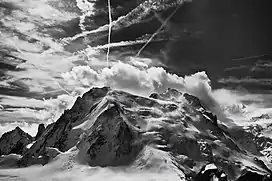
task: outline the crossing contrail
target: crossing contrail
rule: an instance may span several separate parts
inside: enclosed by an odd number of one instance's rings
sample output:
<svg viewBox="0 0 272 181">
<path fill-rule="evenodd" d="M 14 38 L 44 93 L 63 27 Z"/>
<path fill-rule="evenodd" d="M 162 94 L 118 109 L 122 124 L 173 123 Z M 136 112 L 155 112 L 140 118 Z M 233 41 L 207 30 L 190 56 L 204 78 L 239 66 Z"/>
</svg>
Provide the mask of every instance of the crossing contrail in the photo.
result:
<svg viewBox="0 0 272 181">
<path fill-rule="evenodd" d="M 176 13 L 180 6 L 177 6 L 177 7 L 166 19 L 162 24 L 157 30 L 156 32 L 152 34 L 152 35 L 149 39 L 144 45 L 138 52 L 136 56 L 136 57 L 139 56 L 144 49 L 152 40 L 162 29 L 167 23 L 172 16 Z"/>
</svg>

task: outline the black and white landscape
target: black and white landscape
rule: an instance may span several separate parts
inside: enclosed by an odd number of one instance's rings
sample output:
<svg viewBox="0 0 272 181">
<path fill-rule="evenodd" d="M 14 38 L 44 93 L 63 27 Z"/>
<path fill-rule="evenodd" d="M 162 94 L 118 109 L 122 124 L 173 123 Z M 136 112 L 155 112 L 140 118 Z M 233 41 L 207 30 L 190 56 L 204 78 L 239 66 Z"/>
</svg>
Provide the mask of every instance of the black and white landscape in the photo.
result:
<svg viewBox="0 0 272 181">
<path fill-rule="evenodd" d="M 0 0 L 0 181 L 18 180 L 23 181 L 83 181 L 87 180 L 130 181 L 177 181 L 181 180 L 196 181 L 272 181 L 272 89 L 271 32 L 268 0 L 140 0 Z M 110 22 L 109 11 L 112 19 Z"/>
</svg>

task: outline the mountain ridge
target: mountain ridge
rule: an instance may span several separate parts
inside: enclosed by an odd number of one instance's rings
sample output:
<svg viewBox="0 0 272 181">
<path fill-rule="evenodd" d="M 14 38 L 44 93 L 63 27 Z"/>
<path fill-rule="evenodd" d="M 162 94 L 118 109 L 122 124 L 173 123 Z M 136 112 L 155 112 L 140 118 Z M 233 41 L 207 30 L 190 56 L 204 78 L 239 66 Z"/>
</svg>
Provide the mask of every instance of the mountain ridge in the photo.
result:
<svg viewBox="0 0 272 181">
<path fill-rule="evenodd" d="M 18 163 L 19 167 L 29 166 L 35 164 L 50 164 L 51 161 L 56 159 L 65 152 L 69 153 L 72 150 L 77 150 L 75 158 L 76 162 L 94 167 L 98 166 L 103 167 L 134 167 L 147 169 L 172 170 L 174 167 L 175 173 L 179 173 L 181 179 L 192 180 L 200 177 L 204 180 L 219 176 L 222 181 L 227 178 L 219 175 L 226 175 L 228 179 L 233 180 L 242 177 L 241 175 L 253 172 L 268 178 L 272 172 L 263 161 L 256 157 L 263 155 L 258 149 L 255 153 L 248 149 L 245 143 L 239 141 L 240 138 L 233 136 L 238 131 L 223 130 L 218 123 L 217 117 L 210 111 L 202 105 L 201 100 L 194 96 L 187 93 L 182 93 L 174 89 L 168 89 L 162 94 L 152 94 L 148 97 L 137 96 L 120 90 L 113 90 L 108 87 L 94 88 L 87 92 L 81 97 L 78 98 L 70 110 L 66 110 L 56 122 L 46 127 L 44 131 L 33 144 L 22 156 Z M 162 154 L 167 161 L 161 163 L 161 166 L 157 168 L 156 164 L 149 164 L 149 162 L 159 162 L 157 154 Z M 205 175 L 204 165 L 215 164 L 217 168 Z M 149 160 L 146 155 L 153 155 Z M 252 141 L 252 145 L 257 144 Z"/>
</svg>

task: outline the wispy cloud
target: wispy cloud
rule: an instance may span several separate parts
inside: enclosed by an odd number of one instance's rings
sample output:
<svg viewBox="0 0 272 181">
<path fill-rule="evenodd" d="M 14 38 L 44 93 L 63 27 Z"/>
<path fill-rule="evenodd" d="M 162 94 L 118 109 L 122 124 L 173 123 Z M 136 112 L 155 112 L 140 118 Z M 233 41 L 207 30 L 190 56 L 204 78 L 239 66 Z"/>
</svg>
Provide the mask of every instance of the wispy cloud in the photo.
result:
<svg viewBox="0 0 272 181">
<path fill-rule="evenodd" d="M 247 78 L 239 78 L 241 79 L 237 78 L 231 77 L 229 78 L 222 78 L 218 80 L 218 82 L 228 84 L 232 83 L 235 84 L 246 84 L 255 85 L 253 84 L 262 85 L 272 85 L 272 78 L 249 78 L 251 77 Z"/>
<path fill-rule="evenodd" d="M 182 4 L 186 1 L 191 1 L 189 0 L 167 0 L 161 1 L 155 0 L 152 0 L 148 1 L 144 1 L 141 3 L 131 11 L 125 15 L 123 16 L 118 17 L 118 19 L 114 21 L 112 21 L 112 30 L 119 30 L 119 29 L 128 27 L 134 24 L 140 23 L 152 10 L 159 11 L 172 7 L 174 7 L 178 6 Z M 109 25 L 110 24 L 106 24 L 102 26 L 101 26 L 96 29 L 89 31 L 84 31 L 80 34 L 77 34 L 76 36 L 63 39 L 64 42 L 69 42 L 77 39 L 81 37 L 84 37 L 91 34 L 108 31 Z M 94 6 L 89 4 L 85 7 L 90 6 Z M 86 12 L 91 15 L 93 13 Z M 81 2 L 83 1 L 79 0 L 77 1 Z"/>
<path fill-rule="evenodd" d="M 0 95 L 0 101 L 2 106 L 6 106 L 21 107 L 26 107 L 39 108 L 43 108 L 44 103 L 43 102 L 42 100 L 38 100 L 33 98 L 21 97 L 12 96 Z"/>
<path fill-rule="evenodd" d="M 71 108 L 71 107 L 76 99 L 77 94 L 73 95 L 62 94 L 54 98 L 39 100 L 31 98 L 18 97 L 10 96 L 1 96 L 0 102 L 1 104 L 0 115 L 1 119 L 0 120 L 0 124 L 5 123 L 11 123 L 15 122 L 20 123 L 20 122 L 32 124 L 33 123 L 37 124 L 42 123 L 47 124 L 56 121 L 65 109 Z"/>
</svg>

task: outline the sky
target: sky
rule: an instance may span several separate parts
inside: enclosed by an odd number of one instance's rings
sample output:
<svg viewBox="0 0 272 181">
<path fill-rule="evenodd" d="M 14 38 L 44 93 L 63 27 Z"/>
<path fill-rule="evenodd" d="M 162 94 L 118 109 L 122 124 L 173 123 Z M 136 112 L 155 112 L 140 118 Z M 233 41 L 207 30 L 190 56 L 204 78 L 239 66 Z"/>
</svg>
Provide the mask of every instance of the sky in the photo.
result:
<svg viewBox="0 0 272 181">
<path fill-rule="evenodd" d="M 48 124 L 57 120 L 64 110 L 71 108 L 76 98 L 95 86 L 109 86 L 115 89 L 119 89 L 146 96 L 154 92 L 161 92 L 168 88 L 174 88 L 196 95 L 207 104 L 218 103 L 239 112 L 243 103 L 258 108 L 270 108 L 272 103 L 271 89 L 272 73 L 270 30 L 269 23 L 268 0 L 258 1 L 244 1 L 210 0 L 187 2 L 180 0 L 150 1 L 111 1 L 113 22 L 110 48 L 109 67 L 106 61 L 106 50 L 108 46 L 108 14 L 106 1 L 68 0 L 0 0 L 0 129 L 0 135 L 18 126 L 35 136 L 39 122 Z M 140 56 L 136 56 L 140 49 L 162 25 L 176 7 L 180 7 L 141 53 Z"/>
</svg>

